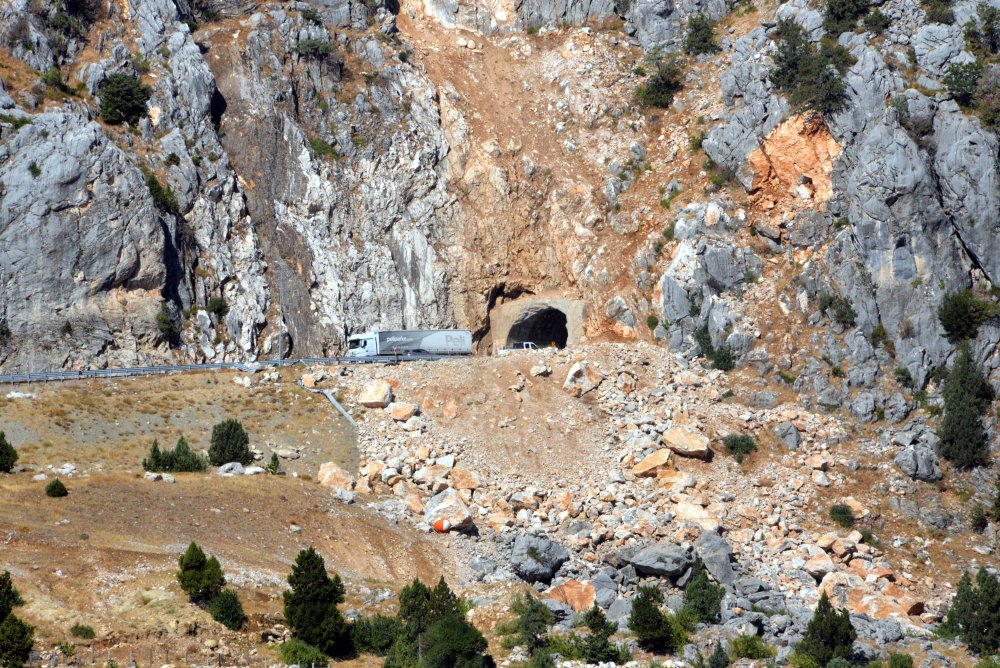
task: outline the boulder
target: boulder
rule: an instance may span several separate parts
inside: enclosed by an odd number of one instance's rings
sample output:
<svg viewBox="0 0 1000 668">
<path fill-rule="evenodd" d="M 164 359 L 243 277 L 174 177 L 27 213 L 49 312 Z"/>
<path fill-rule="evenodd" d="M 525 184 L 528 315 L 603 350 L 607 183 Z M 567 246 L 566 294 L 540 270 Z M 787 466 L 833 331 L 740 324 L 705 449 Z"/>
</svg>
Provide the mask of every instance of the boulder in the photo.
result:
<svg viewBox="0 0 1000 668">
<path fill-rule="evenodd" d="M 320 467 L 317 475 L 317 479 L 320 485 L 326 488 L 336 488 L 350 491 L 353 487 L 354 481 L 352 476 L 343 470 L 340 466 L 333 462 L 325 462 Z"/>
<path fill-rule="evenodd" d="M 561 584 L 551 588 L 546 592 L 545 596 L 568 605 L 576 612 L 582 612 L 592 607 L 596 598 L 595 587 L 590 583 L 583 584 L 573 578 Z"/>
<path fill-rule="evenodd" d="M 315 388 L 317 382 L 315 376 L 311 374 L 304 374 L 301 379 L 302 385 L 307 388 Z"/>
<path fill-rule="evenodd" d="M 714 532 L 705 531 L 695 542 L 693 548 L 695 553 L 702 561 L 708 571 L 716 581 L 725 586 L 729 591 L 733 591 L 736 581 L 736 573 L 732 564 L 733 550 L 730 544 L 721 536 Z"/>
<path fill-rule="evenodd" d="M 595 599 L 598 605 L 605 609 L 613 603 L 617 595 L 617 585 L 612 576 L 614 569 L 605 569 L 592 578 L 591 583 L 595 591 Z"/>
<path fill-rule="evenodd" d="M 517 537 L 514 543 L 511 558 L 512 565 L 518 576 L 529 582 L 550 582 L 558 570 L 569 558 L 569 552 L 564 546 L 542 537 L 525 534 Z"/>
<path fill-rule="evenodd" d="M 473 518 L 468 508 L 455 489 L 449 487 L 431 498 L 425 503 L 424 518 L 425 522 L 432 526 L 440 519 L 447 520 L 453 530 L 464 530 L 473 527 Z"/>
<path fill-rule="evenodd" d="M 631 471 L 637 477 L 655 477 L 663 470 L 669 467 L 671 462 L 671 450 L 665 448 L 656 451 L 632 467 Z"/>
<path fill-rule="evenodd" d="M 705 459 L 709 457 L 709 438 L 697 432 L 675 426 L 663 434 L 663 442 L 672 450 L 681 456 Z"/>
<path fill-rule="evenodd" d="M 917 442 L 906 446 L 895 456 L 894 461 L 901 471 L 914 480 L 933 481 L 942 479 L 942 473 L 937 455 L 933 448 L 923 442 Z"/>
<path fill-rule="evenodd" d="M 389 407 L 391 417 L 394 421 L 401 422 L 405 422 L 416 415 L 418 409 L 415 404 L 407 402 L 393 402 Z"/>
<path fill-rule="evenodd" d="M 535 377 L 546 377 L 551 374 L 551 370 L 546 365 L 542 364 L 543 365 L 536 365 L 531 367 L 529 371 L 530 376 Z"/>
<path fill-rule="evenodd" d="M 576 362 L 571 367 L 562 388 L 573 396 L 580 397 L 594 389 L 600 384 L 603 379 L 603 375 L 585 362 Z"/>
<path fill-rule="evenodd" d="M 462 490 L 474 490 L 479 488 L 482 484 L 481 477 L 476 473 L 468 469 L 461 467 L 456 467 L 451 470 L 450 478 L 451 484 L 455 489 Z"/>
<path fill-rule="evenodd" d="M 383 380 L 375 380 L 366 385 L 358 400 L 361 405 L 368 408 L 384 408 L 392 402 L 393 398 L 393 391 L 391 385 L 387 382 Z"/>
<path fill-rule="evenodd" d="M 230 462 L 219 467 L 217 474 L 221 476 L 227 476 L 244 475 L 244 466 L 238 462 Z"/>
<path fill-rule="evenodd" d="M 801 442 L 801 438 L 800 433 L 793 423 L 785 421 L 778 424 L 774 430 L 775 436 L 790 450 L 796 450 Z"/>
<path fill-rule="evenodd" d="M 673 578 L 679 577 L 685 573 L 691 565 L 693 560 L 687 550 L 676 544 L 664 541 L 639 549 L 624 561 L 633 566 L 638 573 L 646 575 Z"/>
<path fill-rule="evenodd" d="M 836 570 L 834 563 L 827 553 L 823 552 L 808 559 L 803 567 L 804 570 L 818 580 L 822 580 L 826 575 Z"/>
</svg>

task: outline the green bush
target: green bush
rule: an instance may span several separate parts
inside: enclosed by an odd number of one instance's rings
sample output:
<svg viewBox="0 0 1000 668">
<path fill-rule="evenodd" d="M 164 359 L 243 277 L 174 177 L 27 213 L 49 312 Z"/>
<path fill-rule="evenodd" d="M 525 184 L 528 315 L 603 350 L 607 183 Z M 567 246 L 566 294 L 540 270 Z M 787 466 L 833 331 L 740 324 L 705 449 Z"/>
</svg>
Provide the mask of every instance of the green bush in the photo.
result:
<svg viewBox="0 0 1000 668">
<path fill-rule="evenodd" d="M 155 472 L 198 472 L 206 470 L 207 464 L 203 457 L 192 451 L 185 439 L 181 436 L 173 450 L 159 450 L 158 441 L 154 440 L 148 457 L 142 461 L 143 470 Z"/>
<path fill-rule="evenodd" d="M 31 161 L 28 166 L 28 170 L 33 179 L 37 179 L 41 174 L 41 170 L 35 161 Z"/>
<path fill-rule="evenodd" d="M 460 666 L 464 668 L 491 668 L 494 664 L 492 658 L 486 653 L 488 646 L 484 636 L 461 616 L 452 616 L 440 620 L 427 629 L 420 641 L 424 645 L 423 654 L 419 664 L 421 668 L 454 668 Z"/>
<path fill-rule="evenodd" d="M 839 324 L 847 326 L 854 326 L 856 323 L 856 313 L 850 303 L 845 298 L 837 296 L 833 299 L 832 308 L 833 310 L 832 319 Z"/>
<path fill-rule="evenodd" d="M 972 651 L 982 654 L 995 654 L 1000 648 L 1000 580 L 982 567 L 977 574 L 975 585 L 966 571 L 956 587 L 956 594 L 943 625 L 943 630 L 956 634 L 967 644 Z"/>
<path fill-rule="evenodd" d="M 245 626 L 247 619 L 238 596 L 234 590 L 226 589 L 217 594 L 211 601 L 209 608 L 210 613 L 213 619 L 233 631 L 241 630 Z"/>
<path fill-rule="evenodd" d="M 930 23 L 939 23 L 949 25 L 953 24 L 955 19 L 953 11 L 948 0 L 931 0 L 924 7 L 927 20 Z"/>
<path fill-rule="evenodd" d="M 180 329 L 175 320 L 165 301 L 156 316 L 155 323 L 158 332 L 172 345 L 177 341 L 180 333 Z"/>
<path fill-rule="evenodd" d="M 20 668 L 28 663 L 34 643 L 33 627 L 25 623 L 13 614 L 8 614 L 0 624 L 0 666 L 7 668 Z"/>
<path fill-rule="evenodd" d="M 946 295 L 938 309 L 938 318 L 950 342 L 957 343 L 963 340 L 975 338 L 979 327 L 987 320 L 1000 314 L 1000 306 L 979 298 L 970 289 L 962 292 Z"/>
<path fill-rule="evenodd" d="M 253 460 L 253 455 L 249 449 L 249 436 L 240 422 L 234 419 L 229 419 L 215 425 L 212 432 L 211 443 L 209 450 L 209 460 L 212 465 L 219 466 L 232 462 L 237 462 L 243 465 L 249 465 Z"/>
<path fill-rule="evenodd" d="M 14 608 L 24 605 L 24 601 L 17 589 L 14 586 L 9 571 L 4 571 L 0 576 L 0 619 L 4 619 L 12 612 Z"/>
<path fill-rule="evenodd" d="M 796 653 L 813 660 L 820 666 L 826 666 L 835 659 L 849 659 L 853 651 L 853 644 L 858 636 L 851 623 L 848 612 L 844 610 L 838 613 L 830 603 L 825 591 L 821 596 L 813 616 L 808 625 L 802 641 L 795 648 Z"/>
<path fill-rule="evenodd" d="M 994 397 L 993 389 L 983 376 L 978 366 L 972 358 L 968 341 L 959 345 L 958 355 L 948 374 L 943 391 L 944 413 L 937 434 L 940 440 L 939 450 L 942 456 L 959 469 L 970 469 L 986 463 L 989 451 L 987 436 L 982 423 L 981 414 Z"/>
<path fill-rule="evenodd" d="M 580 622 L 591 631 L 580 643 L 580 659 L 589 664 L 611 663 L 624 664 L 630 660 L 630 653 L 626 647 L 619 648 L 611 643 L 610 637 L 618 631 L 618 625 L 614 622 L 609 621 L 601 608 L 595 602 L 591 608 L 581 615 Z"/>
<path fill-rule="evenodd" d="M 876 9 L 865 16 L 863 23 L 867 31 L 876 36 L 882 35 L 887 28 L 891 25 L 891 19 L 878 9 Z"/>
<path fill-rule="evenodd" d="M 970 529 L 976 533 L 983 533 L 988 526 L 988 519 L 984 509 L 980 504 L 975 504 L 970 512 L 969 519 Z"/>
<path fill-rule="evenodd" d="M 345 600 L 345 588 L 337 573 L 331 578 L 326 572 L 324 560 L 312 546 L 299 552 L 288 578 L 290 589 L 283 594 L 285 620 L 300 640 L 316 647 L 325 654 L 332 657 L 348 656 L 352 651 L 350 628 L 337 606 Z"/>
<path fill-rule="evenodd" d="M 908 655 L 894 652 L 890 652 L 888 661 L 887 668 L 913 668 L 913 659 Z"/>
<path fill-rule="evenodd" d="M 146 115 L 149 92 L 137 78 L 123 73 L 117 73 L 107 77 L 99 86 L 100 106 L 100 113 L 105 122 L 114 125 L 124 122 L 134 123 L 140 118 Z"/>
<path fill-rule="evenodd" d="M 268 464 L 265 468 L 266 472 L 272 475 L 278 475 L 281 471 L 281 464 L 277 454 L 272 452 L 271 458 Z"/>
<path fill-rule="evenodd" d="M 86 640 L 91 640 L 95 638 L 96 634 L 93 628 L 88 625 L 75 624 L 69 629 L 72 636 Z"/>
<path fill-rule="evenodd" d="M 683 88 L 683 68 L 679 59 L 672 56 L 664 57 L 660 56 L 650 63 L 652 74 L 636 89 L 636 100 L 642 106 L 647 107 L 666 108 L 670 106 L 676 93 Z"/>
<path fill-rule="evenodd" d="M 779 22 L 777 31 L 778 41 L 778 51 L 774 58 L 774 67 L 768 76 L 776 88 L 785 93 L 793 107 L 802 110 L 813 110 L 828 114 L 841 110 L 847 102 L 846 91 L 842 78 L 852 61 L 846 49 L 829 40 L 822 41 L 818 49 L 809 41 L 804 30 L 798 23 L 787 19 Z"/>
<path fill-rule="evenodd" d="M 6 473 L 10 473 L 19 457 L 16 450 L 7 440 L 3 431 L 0 431 L 0 472 Z"/>
<path fill-rule="evenodd" d="M 309 137 L 309 143 L 312 150 L 318 157 L 331 158 L 335 159 L 339 157 L 338 152 L 335 147 L 319 137 Z"/>
<path fill-rule="evenodd" d="M 659 324 L 659 320 L 657 316 L 653 314 L 647 316 L 646 322 L 647 326 L 650 330 L 655 330 Z"/>
<path fill-rule="evenodd" d="M 915 382 L 909 370 L 904 367 L 897 367 L 894 372 L 894 377 L 899 385 L 907 389 L 914 389 Z"/>
<path fill-rule="evenodd" d="M 545 646 L 547 640 L 546 635 L 554 620 L 552 611 L 537 598 L 527 593 L 515 597 L 512 603 L 512 610 L 517 616 L 509 628 L 514 636 L 514 640 L 518 645 L 526 647 L 531 654 L 538 649 Z"/>
<path fill-rule="evenodd" d="M 675 652 L 683 643 L 683 632 L 673 624 L 664 614 L 659 607 L 663 600 L 663 594 L 655 587 L 643 586 L 638 589 L 628 621 L 628 627 L 636 637 L 640 646 L 648 651 L 660 654 L 667 654 Z"/>
<path fill-rule="evenodd" d="M 721 50 L 715 38 L 714 32 L 715 24 L 705 15 L 700 13 L 688 19 L 688 29 L 684 44 L 684 52 L 690 55 L 696 55 L 708 53 L 715 53 Z"/>
<path fill-rule="evenodd" d="M 45 486 L 45 494 L 50 497 L 55 498 L 64 497 L 68 495 L 68 490 L 59 478 L 55 478 Z"/>
<path fill-rule="evenodd" d="M 694 574 L 685 587 L 684 596 L 684 609 L 690 612 L 699 622 L 713 624 L 718 621 L 721 613 L 721 602 L 725 595 L 725 588 L 720 585 L 714 584 L 709 580 L 708 573 L 701 559 L 697 558 L 693 567 Z"/>
<path fill-rule="evenodd" d="M 296 638 L 293 638 L 280 645 L 279 650 L 283 663 L 287 665 L 295 665 L 319 668 L 328 666 L 329 662 L 326 656 L 319 649 Z"/>
<path fill-rule="evenodd" d="M 322 25 L 323 21 L 322 17 L 319 12 L 311 8 L 307 8 L 300 11 L 300 14 L 304 20 L 308 21 L 317 25 Z"/>
<path fill-rule="evenodd" d="M 179 560 L 179 569 L 176 575 L 178 581 L 182 589 L 192 602 L 202 604 L 210 602 L 220 594 L 225 584 L 225 580 L 221 565 L 216 557 L 206 558 L 204 551 L 193 541 Z"/>
<path fill-rule="evenodd" d="M 994 521 L 1000 522 L 1000 481 L 998 481 L 990 511 L 990 515 Z"/>
<path fill-rule="evenodd" d="M 971 50 L 986 55 L 997 55 L 1000 51 L 1000 9 L 983 3 L 977 9 L 978 20 L 970 18 L 964 27 L 964 32 L 967 44 Z"/>
<path fill-rule="evenodd" d="M 228 312 L 228 304 L 224 297 L 220 296 L 213 296 L 208 301 L 206 308 L 207 312 L 214 315 L 219 318 L 224 317 Z"/>
<path fill-rule="evenodd" d="M 832 505 L 828 513 L 834 522 L 844 528 L 849 528 L 853 527 L 856 520 L 851 509 L 848 505 L 841 503 Z"/>
<path fill-rule="evenodd" d="M 376 615 L 365 617 L 359 617 L 354 623 L 351 630 L 351 637 L 354 648 L 359 654 L 373 654 L 379 656 L 386 656 L 396 638 L 402 632 L 402 626 L 395 618 Z"/>
<path fill-rule="evenodd" d="M 321 39 L 302 39 L 297 43 L 296 51 L 301 55 L 309 57 L 324 58 L 332 53 L 333 49 L 333 45 L 330 41 Z"/>
<path fill-rule="evenodd" d="M 713 345 L 707 324 L 695 332 L 694 338 L 700 349 L 703 356 L 710 360 L 714 368 L 725 371 L 733 370 L 735 364 L 730 347 L 724 344 L 717 347 Z"/>
<path fill-rule="evenodd" d="M 972 62 L 951 65 L 942 81 L 956 101 L 963 107 L 971 106 L 977 90 L 977 85 L 983 73 L 983 65 L 977 60 Z"/>
<path fill-rule="evenodd" d="M 745 634 L 741 634 L 730 641 L 729 646 L 729 653 L 732 658 L 745 658 L 755 660 L 763 660 L 771 658 L 776 655 L 775 649 L 764 642 L 762 638 Z"/>
<path fill-rule="evenodd" d="M 165 213 L 177 215 L 180 211 L 179 203 L 169 186 L 164 186 L 153 173 L 147 173 L 146 184 L 147 188 L 153 200 L 154 206 Z"/>
<path fill-rule="evenodd" d="M 826 0 L 823 25 L 828 35 L 835 38 L 841 34 L 852 30 L 858 21 L 868 10 L 868 3 L 863 0 Z"/>
<path fill-rule="evenodd" d="M 741 464 L 744 458 L 751 453 L 756 450 L 756 442 L 751 436 L 744 434 L 731 434 L 723 437 L 723 442 L 729 453 Z"/>
</svg>

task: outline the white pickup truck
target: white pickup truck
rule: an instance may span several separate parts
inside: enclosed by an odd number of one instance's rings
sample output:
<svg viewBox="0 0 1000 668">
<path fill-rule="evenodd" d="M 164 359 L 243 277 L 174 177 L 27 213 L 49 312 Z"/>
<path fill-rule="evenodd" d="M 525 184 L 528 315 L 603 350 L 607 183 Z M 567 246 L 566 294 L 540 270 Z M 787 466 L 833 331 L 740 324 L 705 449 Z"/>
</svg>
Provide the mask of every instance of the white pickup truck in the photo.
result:
<svg viewBox="0 0 1000 668">
<path fill-rule="evenodd" d="M 507 356 L 515 352 L 529 350 L 539 350 L 540 348 L 533 342 L 528 341 L 514 344 L 508 347 L 502 347 L 496 351 L 496 355 L 501 356 Z"/>
</svg>

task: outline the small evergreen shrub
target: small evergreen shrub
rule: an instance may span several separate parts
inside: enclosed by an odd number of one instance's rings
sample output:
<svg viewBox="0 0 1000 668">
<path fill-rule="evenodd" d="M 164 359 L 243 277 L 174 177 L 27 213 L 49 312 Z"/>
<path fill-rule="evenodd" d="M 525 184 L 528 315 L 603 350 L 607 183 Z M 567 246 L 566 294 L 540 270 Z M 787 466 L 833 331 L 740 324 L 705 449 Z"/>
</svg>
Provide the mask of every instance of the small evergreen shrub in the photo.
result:
<svg viewBox="0 0 1000 668">
<path fill-rule="evenodd" d="M 524 593 L 514 599 L 512 603 L 512 610 L 517 616 L 510 628 L 514 636 L 514 640 L 518 645 L 526 647 L 530 653 L 544 646 L 547 640 L 546 636 L 548 629 L 554 621 L 553 613 L 547 606 L 538 599 L 530 594 Z"/>
<path fill-rule="evenodd" d="M 913 668 L 913 658 L 907 655 L 890 651 L 887 668 Z"/>
<path fill-rule="evenodd" d="M 12 614 L 8 614 L 0 623 L 0 666 L 7 668 L 20 668 L 26 665 L 31 655 L 31 651 L 34 645 L 34 629 Z"/>
<path fill-rule="evenodd" d="M 948 373 L 942 394 L 944 399 L 944 412 L 937 434 L 940 440 L 939 450 L 942 456 L 959 469 L 970 469 L 985 464 L 988 458 L 989 446 L 986 433 L 982 423 L 981 414 L 994 397 L 993 389 L 983 376 L 978 366 L 972 358 L 968 342 L 963 342 L 959 347 L 957 359 Z"/>
<path fill-rule="evenodd" d="M 841 34 L 852 30 L 858 21 L 868 10 L 868 3 L 863 0 L 826 0 L 823 26 L 829 36 L 835 38 Z"/>
<path fill-rule="evenodd" d="M 723 442 L 728 452 L 736 459 L 738 463 L 742 463 L 744 458 L 751 453 L 756 450 L 756 442 L 751 436 L 744 434 L 730 434 L 723 438 Z"/>
<path fill-rule="evenodd" d="M 172 345 L 178 340 L 180 333 L 180 329 L 165 301 L 156 316 L 155 323 L 157 331 L 163 336 L 166 341 Z"/>
<path fill-rule="evenodd" d="M 971 106 L 976 93 L 979 80 L 983 73 L 983 65 L 977 60 L 969 63 L 957 63 L 951 65 L 942 81 L 957 103 L 964 107 Z"/>
<path fill-rule="evenodd" d="M 185 439 L 181 436 L 173 450 L 160 450 L 156 439 L 152 444 L 149 456 L 142 461 L 143 470 L 157 472 L 198 472 L 203 471 L 207 468 L 207 464 L 203 457 L 192 451 Z"/>
<path fill-rule="evenodd" d="M 856 520 L 852 511 L 848 505 L 841 503 L 832 505 L 829 511 L 830 517 L 835 523 L 844 528 L 849 528 L 853 527 Z"/>
<path fill-rule="evenodd" d="M 28 166 L 28 170 L 33 179 L 37 179 L 42 173 L 40 168 L 35 161 L 31 161 Z"/>
<path fill-rule="evenodd" d="M 214 620 L 222 624 L 228 629 L 234 631 L 240 630 L 245 626 L 247 619 L 239 599 L 235 591 L 229 589 L 225 589 L 215 596 L 211 601 L 209 609 L 211 615 Z"/>
<path fill-rule="evenodd" d="M 314 154 L 319 157 L 337 159 L 339 156 L 338 152 L 335 147 L 320 137 L 310 137 L 309 142 L 310 146 Z"/>
<path fill-rule="evenodd" d="M 297 45 L 296 50 L 300 55 L 308 57 L 314 57 L 320 59 L 325 58 L 333 52 L 333 46 L 330 41 L 321 39 L 301 39 Z"/>
<path fill-rule="evenodd" d="M 706 664 L 696 662 L 696 667 L 700 665 L 703 668 L 707 665 L 707 668 L 728 668 L 731 662 L 731 658 L 721 642 L 719 642 L 710 656 Z M 701 659 L 700 655 L 698 658 Z"/>
<path fill-rule="evenodd" d="M 210 602 L 220 594 L 225 584 L 225 580 L 221 565 L 215 557 L 207 558 L 203 550 L 193 541 L 179 560 L 179 569 L 176 575 L 178 581 L 183 591 L 188 595 L 191 602 L 204 604 Z"/>
<path fill-rule="evenodd" d="M 153 200 L 154 206 L 165 213 L 177 215 L 180 211 L 180 207 L 175 195 L 169 187 L 162 184 L 154 174 L 151 172 L 147 174 L 146 183 L 147 188 Z"/>
<path fill-rule="evenodd" d="M 846 103 L 846 90 L 842 78 L 853 60 L 845 49 L 832 41 L 824 40 L 818 49 L 811 43 L 802 27 L 794 21 L 786 19 L 779 22 L 777 31 L 778 41 L 778 51 L 774 58 L 774 67 L 768 76 L 776 88 L 785 93 L 793 107 L 800 110 L 813 110 L 828 114 L 840 111 Z"/>
<path fill-rule="evenodd" d="M 237 462 L 243 465 L 249 465 L 253 460 L 253 455 L 249 449 L 249 437 L 239 420 L 229 419 L 215 425 L 213 429 L 209 451 L 209 460 L 212 465 L 219 466 L 232 462 Z"/>
<path fill-rule="evenodd" d="M 714 584 L 709 580 L 708 573 L 701 559 L 697 558 L 693 567 L 694 574 L 685 587 L 684 596 L 684 609 L 693 615 L 698 622 L 713 624 L 718 621 L 721 613 L 721 602 L 725 595 L 725 590 L 723 586 Z"/>
<path fill-rule="evenodd" d="M 663 594 L 655 587 L 643 586 L 638 589 L 628 621 L 628 627 L 636 637 L 640 646 L 648 651 L 661 654 L 674 653 L 685 641 L 683 630 L 666 617 L 659 607 L 663 600 Z"/>
<path fill-rule="evenodd" d="M 319 12 L 312 8 L 307 8 L 300 11 L 302 18 L 307 21 L 317 25 L 322 25 L 323 23 L 322 17 Z"/>
<path fill-rule="evenodd" d="M 279 652 L 283 663 L 287 665 L 294 665 L 319 668 L 328 666 L 329 662 L 326 656 L 319 649 L 296 638 L 293 638 L 283 643 L 279 648 Z"/>
<path fill-rule="evenodd" d="M 867 31 L 876 36 L 881 36 L 891 24 L 891 19 L 878 9 L 876 9 L 865 16 L 863 23 Z"/>
<path fill-rule="evenodd" d="M 647 316 L 646 322 L 647 326 L 650 330 L 655 330 L 659 324 L 659 320 L 657 316 L 653 314 Z"/>
<path fill-rule="evenodd" d="M 691 17 L 688 22 L 688 29 L 684 44 L 684 52 L 690 55 L 713 53 L 720 51 L 720 47 L 715 38 L 714 30 L 715 24 L 702 12 Z"/>
<path fill-rule="evenodd" d="M 642 84 L 636 89 L 636 99 L 641 106 L 647 107 L 666 108 L 670 106 L 676 93 L 683 88 L 683 70 L 680 60 L 675 57 L 660 57 L 650 64 L 652 72 Z"/>
<path fill-rule="evenodd" d="M 350 628 L 337 606 L 345 600 L 345 589 L 339 575 L 329 576 L 326 571 L 324 560 L 313 547 L 299 551 L 288 578 L 290 589 L 283 594 L 285 620 L 295 633 L 296 638 L 315 647 L 328 656 L 336 657 L 349 655 L 352 651 Z"/>
<path fill-rule="evenodd" d="M 938 319 L 945 331 L 948 339 L 951 343 L 957 343 L 963 340 L 975 338 L 979 327 L 987 320 L 1000 314 L 1000 307 L 993 303 L 980 299 L 970 289 L 962 292 L 946 295 L 938 309 Z"/>
<path fill-rule="evenodd" d="M 832 606 L 825 591 L 821 596 L 813 616 L 808 625 L 802 641 L 795 647 L 795 654 L 811 659 L 819 666 L 827 666 L 835 659 L 848 660 L 853 651 L 853 644 L 857 637 L 856 631 L 851 623 L 848 612 L 844 610 L 838 613 Z"/>
<path fill-rule="evenodd" d="M 402 626 L 395 618 L 376 615 L 375 616 L 359 617 L 354 623 L 351 630 L 351 637 L 355 650 L 362 654 L 371 654 L 379 656 L 386 656 L 396 638 L 402 632 Z"/>
<path fill-rule="evenodd" d="M 208 301 L 206 308 L 207 312 L 219 318 L 224 317 L 228 312 L 228 305 L 224 297 L 220 296 L 213 296 Z"/>
<path fill-rule="evenodd" d="M 765 660 L 774 657 L 776 653 L 775 649 L 764 642 L 762 638 L 745 634 L 741 634 L 730 641 L 729 646 L 729 653 L 731 657 L 736 659 L 743 658 L 755 660 Z"/>
<path fill-rule="evenodd" d="M 68 495 L 68 490 L 59 478 L 55 478 L 45 486 L 45 494 L 50 497 L 55 498 L 64 497 Z"/>
<path fill-rule="evenodd" d="M 276 453 L 272 453 L 271 458 L 268 464 L 265 468 L 266 472 L 272 475 L 278 475 L 281 471 L 281 466 L 280 461 Z"/>
<path fill-rule="evenodd" d="M 625 664 L 631 657 L 626 647 L 620 649 L 612 644 L 610 639 L 618 630 L 617 623 L 609 621 L 603 611 L 596 603 L 580 617 L 580 621 L 591 631 L 580 643 L 581 659 L 589 664 L 613 663 L 618 664 Z"/>
<path fill-rule="evenodd" d="M 954 12 L 950 5 L 948 0 L 930 0 L 924 7 L 927 20 L 930 23 L 939 23 L 947 25 L 953 24 L 955 20 Z"/>
<path fill-rule="evenodd" d="M 3 431 L 0 431 L 0 472 L 5 473 L 10 473 L 19 458 L 19 455 L 16 450 L 7 440 Z"/>
<path fill-rule="evenodd" d="M 907 389 L 913 390 L 915 383 L 910 370 L 904 367 L 897 367 L 894 372 L 894 377 L 899 385 Z"/>
<path fill-rule="evenodd" d="M 981 505 L 977 504 L 972 507 L 969 517 L 970 529 L 976 533 L 983 533 L 986 529 L 988 525 L 988 519 L 985 511 Z"/>
<path fill-rule="evenodd" d="M 70 633 L 75 637 L 87 640 L 91 640 L 95 638 L 96 634 L 93 628 L 88 625 L 74 624 L 70 629 Z"/>
<path fill-rule="evenodd" d="M 4 619 L 12 612 L 14 608 L 24 605 L 25 602 L 16 588 L 13 584 L 9 571 L 4 571 L 0 576 L 0 619 Z"/>
<path fill-rule="evenodd" d="M 123 73 L 117 73 L 109 76 L 101 83 L 99 89 L 101 117 L 109 124 L 115 125 L 125 122 L 133 124 L 147 113 L 147 102 L 150 94 L 137 78 Z"/>
</svg>

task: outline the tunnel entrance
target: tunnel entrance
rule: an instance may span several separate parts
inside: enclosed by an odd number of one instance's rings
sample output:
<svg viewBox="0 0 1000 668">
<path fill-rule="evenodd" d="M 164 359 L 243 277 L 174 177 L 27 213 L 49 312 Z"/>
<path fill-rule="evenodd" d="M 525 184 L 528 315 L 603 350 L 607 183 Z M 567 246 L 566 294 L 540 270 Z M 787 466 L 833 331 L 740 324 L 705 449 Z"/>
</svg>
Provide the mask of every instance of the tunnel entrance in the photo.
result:
<svg viewBox="0 0 1000 668">
<path fill-rule="evenodd" d="M 517 316 L 509 331 L 506 344 L 509 347 L 530 341 L 540 348 L 553 346 L 561 349 L 566 346 L 568 338 L 567 317 L 563 311 L 549 306 L 535 306 L 527 309 Z"/>
</svg>

